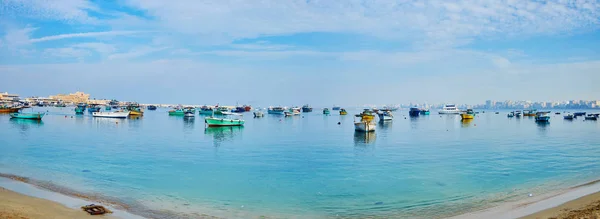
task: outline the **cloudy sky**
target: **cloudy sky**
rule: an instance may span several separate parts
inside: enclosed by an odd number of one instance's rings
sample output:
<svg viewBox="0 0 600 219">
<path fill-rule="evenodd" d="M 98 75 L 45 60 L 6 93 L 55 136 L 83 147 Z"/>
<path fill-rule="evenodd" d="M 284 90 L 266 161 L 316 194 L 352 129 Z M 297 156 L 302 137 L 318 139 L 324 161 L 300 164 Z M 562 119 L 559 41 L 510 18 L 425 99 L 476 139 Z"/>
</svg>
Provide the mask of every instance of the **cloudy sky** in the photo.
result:
<svg viewBox="0 0 600 219">
<path fill-rule="evenodd" d="M 550 1 L 500 0 L 455 1 L 439 0 L 422 1 L 406 0 L 180 0 L 173 1 L 155 0 L 95 1 L 75 0 L 0 0 L 0 90 L 27 96 L 43 96 L 80 90 L 90 93 L 97 98 L 112 98 L 150 103 L 234 104 L 238 102 L 263 105 L 338 104 L 381 104 L 419 102 L 481 103 L 487 99 L 539 100 L 600 99 L 600 2 L 595 0 Z"/>
</svg>

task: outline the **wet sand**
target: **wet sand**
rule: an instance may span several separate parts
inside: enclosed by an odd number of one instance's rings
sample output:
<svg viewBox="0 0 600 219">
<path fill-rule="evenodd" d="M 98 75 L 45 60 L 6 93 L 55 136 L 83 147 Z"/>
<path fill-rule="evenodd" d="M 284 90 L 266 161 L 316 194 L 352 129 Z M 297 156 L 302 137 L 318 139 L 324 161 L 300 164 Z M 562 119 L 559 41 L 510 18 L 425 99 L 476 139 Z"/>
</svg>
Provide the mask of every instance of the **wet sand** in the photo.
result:
<svg viewBox="0 0 600 219">
<path fill-rule="evenodd" d="M 13 219 L 64 219 L 79 218 L 84 219 L 88 218 L 105 219 L 114 218 L 106 215 L 98 216 L 92 216 L 82 210 L 70 208 L 58 203 L 48 200 L 33 197 L 14 192 L 1 187 L 0 188 L 0 218 Z"/>
<path fill-rule="evenodd" d="M 556 207 L 544 210 L 521 218 L 523 219 L 593 219 L 600 218 L 600 191 L 565 203 Z"/>
</svg>

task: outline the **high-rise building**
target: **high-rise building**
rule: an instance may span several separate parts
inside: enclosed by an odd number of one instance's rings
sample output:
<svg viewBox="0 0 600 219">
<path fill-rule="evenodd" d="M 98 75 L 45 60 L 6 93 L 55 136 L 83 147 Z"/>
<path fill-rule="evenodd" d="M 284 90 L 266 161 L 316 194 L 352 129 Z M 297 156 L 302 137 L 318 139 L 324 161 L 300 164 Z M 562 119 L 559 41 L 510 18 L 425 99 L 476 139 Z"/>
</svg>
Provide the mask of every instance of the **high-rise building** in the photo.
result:
<svg viewBox="0 0 600 219">
<path fill-rule="evenodd" d="M 486 109 L 491 109 L 492 107 L 492 101 L 490 100 L 486 100 L 486 106 L 485 104 Z"/>
</svg>

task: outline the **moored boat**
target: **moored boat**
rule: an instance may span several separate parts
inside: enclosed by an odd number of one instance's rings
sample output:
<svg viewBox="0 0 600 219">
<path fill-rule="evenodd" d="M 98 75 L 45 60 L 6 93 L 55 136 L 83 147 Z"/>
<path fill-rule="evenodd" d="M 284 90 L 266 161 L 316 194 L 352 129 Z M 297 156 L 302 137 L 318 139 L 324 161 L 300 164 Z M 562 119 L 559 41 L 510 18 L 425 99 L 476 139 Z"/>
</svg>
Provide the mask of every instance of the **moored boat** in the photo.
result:
<svg viewBox="0 0 600 219">
<path fill-rule="evenodd" d="M 232 112 L 241 113 L 245 112 L 245 110 L 246 112 L 245 107 L 238 106 L 237 108 L 236 106 L 236 108 L 232 110 Z"/>
<path fill-rule="evenodd" d="M 347 115 L 347 111 L 343 108 L 341 110 L 340 108 L 339 114 L 342 115 Z"/>
<path fill-rule="evenodd" d="M 45 114 L 46 113 L 39 113 L 41 112 L 33 113 L 27 113 L 17 112 L 15 113 L 11 113 L 9 114 L 11 118 L 18 119 L 26 119 L 37 120 L 41 120 Z"/>
<path fill-rule="evenodd" d="M 595 114 L 589 113 L 591 114 L 587 114 L 585 117 L 585 120 L 597 120 L 600 115 L 600 114 Z"/>
<path fill-rule="evenodd" d="M 430 115 L 430 110 L 428 109 L 420 109 L 420 115 Z"/>
<path fill-rule="evenodd" d="M 508 119 L 509 118 L 511 118 L 515 116 L 515 112 L 514 111 L 507 114 Z"/>
<path fill-rule="evenodd" d="M 184 117 L 194 117 L 195 115 L 195 109 L 193 108 L 189 109 L 191 108 L 187 108 L 185 109 L 184 110 Z"/>
<path fill-rule="evenodd" d="M 336 111 L 341 109 L 341 107 L 339 106 L 334 105 L 332 108 L 332 110 Z"/>
<path fill-rule="evenodd" d="M 20 112 L 18 111 L 22 109 L 19 107 L 12 107 L 4 106 L 0 106 L 0 113 L 15 113 Z"/>
<path fill-rule="evenodd" d="M 532 109 L 530 110 L 523 110 L 523 116 L 535 116 L 537 115 L 537 111 L 536 109 Z"/>
<path fill-rule="evenodd" d="M 228 107 L 224 106 L 220 106 L 222 107 L 218 107 L 216 108 L 218 109 L 214 110 L 214 114 L 217 115 L 223 115 L 229 112 L 230 111 Z"/>
<path fill-rule="evenodd" d="M 456 106 L 455 104 L 447 104 L 437 113 L 442 114 L 460 114 L 461 112 Z"/>
<path fill-rule="evenodd" d="M 186 112 L 196 113 L 195 112 L 195 108 L 191 107 L 183 107 L 179 106 L 169 111 L 168 114 L 171 116 L 184 116 Z"/>
<path fill-rule="evenodd" d="M 285 107 L 277 106 L 275 107 L 269 107 L 268 110 L 268 114 L 270 114 L 283 115 L 286 110 L 286 108 Z"/>
<path fill-rule="evenodd" d="M 375 131 L 376 127 L 376 125 L 374 122 L 374 118 L 373 111 L 369 110 L 364 110 L 362 113 L 355 115 L 355 119 L 354 124 L 356 133 L 357 132 L 370 132 Z M 360 118 L 360 120 L 356 122 L 356 118 Z"/>
<path fill-rule="evenodd" d="M 199 111 L 199 114 L 204 115 L 212 115 L 213 113 L 213 109 L 205 105 L 206 106 L 202 106 Z"/>
<path fill-rule="evenodd" d="M 414 117 L 419 116 L 420 112 L 420 109 L 419 109 L 415 107 L 411 107 L 409 111 L 409 116 Z"/>
<path fill-rule="evenodd" d="M 131 113 L 128 115 L 134 116 L 139 115 L 143 115 L 143 111 L 138 103 L 131 103 L 125 108 Z"/>
<path fill-rule="evenodd" d="M 158 108 L 154 105 L 148 105 L 147 108 L 149 110 L 155 110 Z"/>
<path fill-rule="evenodd" d="M 460 116 L 461 114 L 461 119 L 464 120 L 470 119 L 474 119 L 475 115 L 475 112 L 471 109 L 467 109 L 466 111 L 461 113 Z"/>
<path fill-rule="evenodd" d="M 393 120 L 393 115 L 391 111 L 392 110 L 381 110 L 376 114 L 378 114 L 380 121 L 389 121 Z"/>
<path fill-rule="evenodd" d="M 312 112 L 313 110 L 314 109 L 307 104 L 302 107 L 302 112 Z"/>
<path fill-rule="evenodd" d="M 236 118 L 230 118 L 233 116 L 241 116 L 241 114 L 225 112 L 221 114 L 224 115 L 228 116 L 228 118 L 221 118 L 209 117 L 205 118 L 205 122 L 209 127 L 220 126 L 243 126 L 245 122 L 244 120 Z"/>
<path fill-rule="evenodd" d="M 91 104 L 89 105 L 88 106 L 88 112 L 92 113 L 95 112 L 99 112 L 101 109 L 100 105 L 96 104 Z"/>
<path fill-rule="evenodd" d="M 254 111 L 253 114 L 254 114 L 254 118 L 257 118 L 265 116 L 263 115 L 265 114 L 261 111 Z"/>
<path fill-rule="evenodd" d="M 87 106 L 87 104 L 83 103 L 78 103 L 75 109 L 75 113 L 78 114 L 83 114 Z"/>
<path fill-rule="evenodd" d="M 105 108 L 106 111 L 110 111 L 112 109 L 110 105 L 106 105 Z"/>
<path fill-rule="evenodd" d="M 330 114 L 330 110 L 328 108 L 324 108 L 323 110 L 323 114 L 325 115 L 329 115 Z"/>
<path fill-rule="evenodd" d="M 574 115 L 569 113 L 569 114 L 563 116 L 564 119 L 568 120 L 572 120 L 576 117 Z"/>
<path fill-rule="evenodd" d="M 290 112 L 294 115 L 300 115 L 301 113 L 301 108 L 299 107 L 292 107 L 290 110 Z"/>
<path fill-rule="evenodd" d="M 252 107 L 249 105 L 245 105 L 243 106 L 245 111 L 248 112 L 252 110 Z"/>
<path fill-rule="evenodd" d="M 129 116 L 130 112 L 131 111 L 126 111 L 118 110 L 120 111 L 110 112 L 93 112 L 92 115 L 93 117 L 110 118 L 126 118 Z"/>
<path fill-rule="evenodd" d="M 285 117 L 293 116 L 293 113 L 289 111 L 285 111 L 284 114 Z"/>
<path fill-rule="evenodd" d="M 586 112 L 577 112 L 573 113 L 574 117 L 582 116 L 586 116 Z"/>
<path fill-rule="evenodd" d="M 536 122 L 548 122 L 550 118 L 549 112 L 536 112 L 535 119 Z"/>
</svg>

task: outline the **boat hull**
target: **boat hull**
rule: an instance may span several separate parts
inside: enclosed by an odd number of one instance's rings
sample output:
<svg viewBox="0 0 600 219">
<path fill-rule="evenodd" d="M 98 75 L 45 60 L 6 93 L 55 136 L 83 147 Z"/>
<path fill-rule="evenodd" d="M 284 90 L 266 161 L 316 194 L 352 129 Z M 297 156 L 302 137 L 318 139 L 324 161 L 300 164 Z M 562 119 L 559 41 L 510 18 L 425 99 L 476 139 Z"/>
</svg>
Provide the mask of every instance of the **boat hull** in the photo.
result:
<svg viewBox="0 0 600 219">
<path fill-rule="evenodd" d="M 470 114 L 459 114 L 461 115 L 461 119 L 465 120 L 468 119 L 474 119 L 474 115 Z"/>
<path fill-rule="evenodd" d="M 586 120 L 597 120 L 597 117 L 593 116 L 589 117 L 590 116 L 586 116 L 585 119 Z"/>
<path fill-rule="evenodd" d="M 201 110 L 200 109 L 199 114 L 204 115 L 211 115 L 213 114 L 213 110 Z"/>
<path fill-rule="evenodd" d="M 442 114 L 460 114 L 460 111 L 459 110 L 453 111 L 455 110 L 442 110 L 437 113 Z"/>
<path fill-rule="evenodd" d="M 205 122 L 209 127 L 228 126 L 243 126 L 245 122 L 244 120 L 234 119 L 214 118 L 210 117 L 212 118 L 205 118 Z"/>
<path fill-rule="evenodd" d="M 185 114 L 184 112 L 184 117 L 194 117 L 195 115 L 195 113 L 191 112 L 186 112 Z"/>
<path fill-rule="evenodd" d="M 550 118 L 549 116 L 544 116 L 542 117 L 535 117 L 535 121 L 538 122 L 548 122 Z"/>
<path fill-rule="evenodd" d="M 18 119 L 24 119 L 37 120 L 41 120 L 45 114 L 46 113 L 11 113 L 10 116 L 11 118 Z"/>
<path fill-rule="evenodd" d="M 302 110 L 302 112 L 306 112 L 304 113 L 308 112 L 312 112 L 313 110 L 313 108 L 307 107 L 303 107 Z"/>
<path fill-rule="evenodd" d="M 1 110 L 0 108 L 0 113 L 15 113 L 19 112 L 20 108 L 2 108 Z"/>
<path fill-rule="evenodd" d="M 393 117 L 387 115 L 379 114 L 378 115 L 380 120 L 385 121 L 389 121 L 393 120 Z"/>
<path fill-rule="evenodd" d="M 355 122 L 355 131 L 360 132 L 371 132 L 375 131 L 377 125 L 370 122 Z"/>
<path fill-rule="evenodd" d="M 276 110 L 268 110 L 268 114 L 283 115 L 284 113 L 283 109 L 282 111 Z"/>
<path fill-rule="evenodd" d="M 255 112 L 253 113 L 255 118 L 262 117 L 264 116 L 264 113 L 260 112 Z"/>
<path fill-rule="evenodd" d="M 420 114 L 423 115 L 430 115 L 430 111 L 420 111 Z"/>
<path fill-rule="evenodd" d="M 130 111 L 129 114 L 130 115 L 134 116 L 139 115 L 143 115 L 143 112 L 139 111 Z"/>
<path fill-rule="evenodd" d="M 92 113 L 93 118 L 94 117 L 107 118 L 127 118 L 130 114 L 130 112 L 96 112 Z"/>
</svg>

